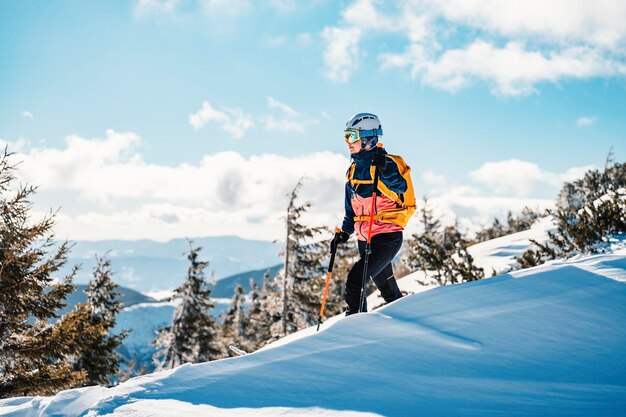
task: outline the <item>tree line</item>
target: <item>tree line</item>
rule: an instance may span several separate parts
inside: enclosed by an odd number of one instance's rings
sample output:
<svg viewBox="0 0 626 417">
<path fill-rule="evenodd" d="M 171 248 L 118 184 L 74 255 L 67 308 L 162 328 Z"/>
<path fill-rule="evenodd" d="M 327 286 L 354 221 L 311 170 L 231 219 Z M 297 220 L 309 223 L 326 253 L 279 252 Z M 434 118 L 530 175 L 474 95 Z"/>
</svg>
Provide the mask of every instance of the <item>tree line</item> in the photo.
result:
<svg viewBox="0 0 626 417">
<path fill-rule="evenodd" d="M 53 394 L 64 389 L 93 385 L 113 385 L 142 371 L 134 369 L 131 362 L 122 370 L 122 358 L 117 351 L 129 331 L 112 334 L 117 313 L 123 308 L 112 275 L 111 264 L 107 256 L 98 257 L 92 278 L 86 290 L 87 300 L 61 316 L 57 314 L 66 304 L 66 298 L 75 288 L 73 281 L 79 267 L 74 267 L 71 273 L 59 279 L 59 271 L 66 262 L 72 245 L 67 241 L 56 244 L 53 231 L 55 213 L 50 212 L 43 219 L 33 220 L 30 214 L 32 207 L 31 199 L 36 190 L 33 186 L 16 186 L 15 165 L 11 163 L 12 154 L 5 150 L 0 161 L 0 397 Z M 300 218 L 310 207 L 310 203 L 297 203 L 298 193 L 302 183 L 301 179 L 291 193 L 285 221 L 287 236 L 283 250 L 284 268 L 274 278 L 266 274 L 262 287 L 253 284 L 252 292 L 246 297 L 241 286 L 237 286 L 230 308 L 219 324 L 209 314 L 215 306 L 205 273 L 209 262 L 200 258 L 201 248 L 189 241 L 189 265 L 184 283 L 174 291 L 171 300 L 176 304 L 171 323 L 157 331 L 153 344 L 157 349 L 153 359 L 157 369 L 170 369 L 183 363 L 208 361 L 235 355 L 229 346 L 250 352 L 280 338 L 316 323 L 323 283 L 323 264 L 327 259 L 328 245 L 315 238 L 324 233 L 324 228 L 304 226 Z M 326 312 L 330 317 L 342 311 L 342 284 L 335 280 L 330 288 Z M 337 273 L 344 274 L 358 255 L 355 248 L 342 248 L 336 267 Z"/>
<path fill-rule="evenodd" d="M 554 224 L 554 230 L 548 230 L 548 238 L 544 243 L 531 239 L 531 246 L 516 261 L 511 270 L 533 267 L 558 258 L 568 258 L 576 255 L 601 252 L 609 249 L 611 245 L 621 240 L 626 232 L 626 163 L 615 162 L 610 151 L 603 169 L 591 169 L 584 173 L 583 177 L 563 185 L 556 200 L 556 209 L 540 211 L 525 207 L 518 216 L 509 211 L 505 224 L 496 218 L 472 236 L 459 229 L 458 222 L 444 227 L 425 197 L 418 214 L 421 230 L 410 237 L 408 247 L 402 258 L 406 273 L 421 269 L 424 273 L 421 283 L 442 285 L 479 280 L 485 277 L 485 270 L 476 266 L 467 249 L 474 244 L 526 230 L 539 219 L 548 216 Z M 502 272 L 493 270 L 492 276 Z"/>
<path fill-rule="evenodd" d="M 112 333 L 116 315 L 122 307 L 107 256 L 99 257 L 87 290 L 87 300 L 59 318 L 58 313 L 72 289 L 77 268 L 61 279 L 55 277 L 66 262 L 71 246 L 69 242 L 55 243 L 53 231 L 55 213 L 50 212 L 40 220 L 31 219 L 31 197 L 37 188 L 28 185 L 15 187 L 15 165 L 11 164 L 11 154 L 5 151 L 0 161 L 0 396 L 47 395 L 72 387 L 114 384 L 137 373 L 130 364 L 121 370 L 122 359 L 117 350 L 129 332 Z M 176 306 L 170 324 L 158 330 L 153 343 L 156 349 L 153 360 L 157 369 L 169 369 L 188 362 L 197 363 L 254 351 L 276 340 L 317 323 L 320 299 L 324 284 L 324 267 L 328 259 L 328 242 L 323 237 L 331 232 L 323 228 L 306 226 L 301 218 L 312 205 L 298 201 L 302 178 L 291 192 L 285 218 L 284 268 L 274 278 L 266 274 L 261 287 L 253 281 L 250 293 L 245 295 L 242 286 L 236 286 L 229 309 L 218 323 L 210 314 L 215 305 L 206 277 L 207 260 L 201 260 L 202 248 L 189 241 L 188 268 L 184 281 L 172 294 Z M 530 228 L 533 222 L 546 214 L 554 217 L 557 226 L 547 242 L 537 242 L 518 259 L 519 268 L 528 267 L 559 257 L 602 250 L 626 230 L 626 165 L 612 162 L 603 171 L 589 170 L 582 179 L 564 185 L 560 193 L 556 210 L 544 214 L 527 208 L 519 215 L 508 214 L 506 224 L 496 219 L 473 236 L 461 231 L 457 223 L 444 226 L 425 198 L 417 215 L 421 230 L 411 236 L 396 270 L 399 275 L 418 270 L 425 271 L 423 284 L 447 285 L 485 278 L 484 270 L 476 266 L 467 248 L 479 242 Z M 358 257 L 357 245 L 343 245 L 338 248 L 334 275 L 341 278 L 332 280 L 327 300 L 327 317 L 343 312 L 343 278 Z"/>
</svg>

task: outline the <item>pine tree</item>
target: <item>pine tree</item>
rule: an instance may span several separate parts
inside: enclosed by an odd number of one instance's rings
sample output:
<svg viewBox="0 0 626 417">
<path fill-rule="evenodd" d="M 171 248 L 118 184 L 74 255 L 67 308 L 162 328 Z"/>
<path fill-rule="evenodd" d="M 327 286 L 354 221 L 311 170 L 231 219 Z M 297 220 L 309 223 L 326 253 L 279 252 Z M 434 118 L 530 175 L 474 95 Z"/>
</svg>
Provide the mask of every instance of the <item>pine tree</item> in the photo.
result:
<svg viewBox="0 0 626 417">
<path fill-rule="evenodd" d="M 439 282 L 443 281 L 443 279 L 449 272 L 447 269 L 445 261 L 450 255 L 444 248 L 439 240 L 434 236 L 426 234 L 414 234 L 409 242 L 409 246 L 411 251 L 409 258 L 409 266 L 414 267 L 418 266 L 427 276 L 434 273 L 435 281 Z"/>
<path fill-rule="evenodd" d="M 210 297 L 211 291 L 204 277 L 204 269 L 208 266 L 208 262 L 199 260 L 198 257 L 201 247 L 193 247 L 193 242 L 189 241 L 190 250 L 187 256 L 190 264 L 185 282 L 175 290 L 171 299 L 178 302 L 171 325 L 158 330 L 158 335 L 153 343 L 158 349 L 154 356 L 155 363 L 157 370 L 171 369 L 187 362 L 195 363 L 213 360 L 224 356 L 225 352 L 220 344 L 216 323 L 208 313 L 216 306 Z"/>
<path fill-rule="evenodd" d="M 414 270 L 419 268 L 425 272 L 425 279 L 419 282 L 424 285 L 434 283 L 440 285 L 446 285 L 477 280 L 484 278 L 484 270 L 474 265 L 473 257 L 466 251 L 469 243 L 458 227 L 458 221 L 452 226 L 445 227 L 441 230 L 440 223 L 428 207 L 428 201 L 424 197 L 424 206 L 421 210 L 424 232 L 413 234 L 408 246 L 404 261 L 407 266 Z"/>
<path fill-rule="evenodd" d="M 594 253 L 604 250 L 607 244 L 615 237 L 626 233 L 626 188 L 620 188 L 616 192 L 610 191 L 574 213 L 570 210 L 558 209 L 554 215 L 555 221 L 557 226 L 555 231 L 548 231 L 548 241 L 543 244 L 532 240 L 533 246 L 524 253 L 517 261 L 520 267 L 525 268 L 535 266 L 552 259 L 569 257 L 583 253 Z"/>
<path fill-rule="evenodd" d="M 587 171 L 582 178 L 574 181 L 565 183 L 560 192 L 557 199 L 557 209 L 564 211 L 575 212 L 589 205 L 598 198 L 606 194 L 610 191 L 614 192 L 621 188 L 626 187 L 626 163 L 620 163 L 614 162 L 611 153 L 607 158 L 604 170 L 600 171 L 595 169 Z"/>
<path fill-rule="evenodd" d="M 475 281 L 485 278 L 484 269 L 476 266 L 473 258 L 462 243 L 457 244 L 457 249 L 454 255 L 448 258 L 446 264 L 448 265 L 447 269 L 449 274 L 446 278 L 448 279 L 448 283 L 452 284 Z"/>
<path fill-rule="evenodd" d="M 228 346 L 234 345 L 246 351 L 251 347 L 247 340 L 249 323 L 249 318 L 246 314 L 245 307 L 245 294 L 242 286 L 238 284 L 235 288 L 233 297 L 229 309 L 225 314 L 222 326 L 222 336 L 224 343 Z M 258 290 L 253 280 L 251 280 L 253 284 L 252 292 Z"/>
<path fill-rule="evenodd" d="M 263 287 L 260 288 L 254 279 L 250 279 L 251 290 L 249 294 L 250 305 L 242 310 L 243 324 L 242 329 L 243 333 L 239 339 L 237 346 L 247 352 L 252 352 L 263 346 L 271 337 L 269 333 L 269 327 L 267 315 L 263 312 L 262 307 Z M 264 274 L 264 283 L 269 277 L 269 273 Z"/>
<path fill-rule="evenodd" d="M 12 185 L 15 180 L 15 166 L 10 163 L 11 154 L 5 150 L 0 160 L 0 398 L 18 395 L 48 395 L 60 390 L 80 385 L 86 380 L 86 372 L 72 369 L 72 360 L 86 346 L 99 335 L 102 329 L 97 326 L 91 326 L 87 319 L 89 312 L 82 305 L 58 319 L 56 312 L 64 306 L 64 300 L 74 288 L 72 281 L 77 268 L 61 281 L 55 282 L 54 276 L 66 262 L 70 246 L 67 241 L 55 248 L 52 230 L 55 215 L 50 214 L 38 221 L 31 221 L 30 214 L 32 205 L 29 199 L 37 189 L 31 186 L 22 186 L 15 190 Z"/>
<path fill-rule="evenodd" d="M 323 258 L 327 257 L 327 249 L 323 243 L 311 241 L 324 231 L 324 227 L 308 227 L 301 223 L 301 217 L 311 206 L 310 201 L 297 205 L 296 200 L 303 181 L 302 177 L 291 192 L 285 221 L 286 225 L 286 242 L 282 254 L 285 260 L 282 275 L 282 301 L 281 328 L 282 336 L 289 334 L 316 323 L 319 312 L 319 303 L 324 284 L 318 279 L 324 274 L 323 263 Z"/>
<path fill-rule="evenodd" d="M 88 375 L 84 385 L 107 385 L 111 383 L 111 376 L 117 376 L 120 371 L 119 367 L 123 357 L 116 350 L 122 345 L 124 338 L 128 335 L 128 331 L 123 331 L 119 334 L 115 335 L 110 334 L 116 323 L 115 317 L 124 305 L 118 300 L 120 295 L 115 289 L 119 286 L 110 279 L 112 275 L 109 258 L 105 257 L 96 257 L 96 264 L 93 274 L 94 278 L 90 281 L 88 287 L 85 291 L 87 295 L 87 306 L 90 312 L 89 320 L 94 325 L 100 325 L 104 331 L 82 354 L 74 365 L 75 370 L 84 369 Z"/>
<path fill-rule="evenodd" d="M 565 184 L 560 192 L 557 202 L 557 210 L 552 215 L 557 227 L 555 231 L 548 231 L 548 242 L 542 243 L 533 241 L 533 246 L 524 253 L 517 261 L 521 269 L 538 265 L 552 259 L 569 257 L 583 253 L 593 253 L 604 250 L 609 242 L 616 237 L 626 233 L 626 164 L 615 163 L 609 153 L 604 171 L 592 170 L 587 171 L 581 179 Z"/>
<path fill-rule="evenodd" d="M 272 279 L 268 272 L 265 273 L 262 288 L 255 291 L 256 285 L 253 288 L 251 305 L 247 313 L 249 324 L 250 333 L 247 334 L 246 338 L 253 347 L 246 351 L 253 351 L 280 338 L 282 329 L 281 321 L 282 305 L 282 295 L 276 279 Z"/>
<path fill-rule="evenodd" d="M 475 240 L 476 243 L 490 240 L 529 229 L 535 221 L 543 215 L 545 215 L 526 206 L 519 215 L 514 215 L 510 210 L 507 214 L 507 221 L 506 225 L 501 223 L 499 219 L 494 218 L 492 225 L 484 227 L 476 233 Z"/>
<path fill-rule="evenodd" d="M 423 197 L 423 205 L 420 210 L 420 215 L 421 225 L 423 229 L 423 233 L 426 235 L 432 236 L 436 234 L 441 227 L 441 223 L 439 219 L 435 216 L 433 210 L 430 206 L 426 194 Z"/>
<path fill-rule="evenodd" d="M 490 226 L 483 226 L 481 230 L 476 233 L 476 242 L 482 242 L 494 239 L 508 234 L 504 226 L 498 218 L 495 218 Z"/>
<path fill-rule="evenodd" d="M 426 256 L 425 250 L 431 245 L 435 245 L 439 246 L 442 240 L 440 236 L 441 222 L 434 214 L 433 209 L 430 207 L 428 198 L 424 195 L 423 200 L 423 204 L 419 211 L 421 215 L 420 218 L 422 231 L 414 234 L 408 242 L 408 246 L 405 252 L 405 256 L 402 261 L 412 272 L 419 269 L 425 270 L 430 269 L 436 269 L 436 265 L 432 263 L 422 266 L 422 262 L 426 261 L 433 256 Z"/>
</svg>

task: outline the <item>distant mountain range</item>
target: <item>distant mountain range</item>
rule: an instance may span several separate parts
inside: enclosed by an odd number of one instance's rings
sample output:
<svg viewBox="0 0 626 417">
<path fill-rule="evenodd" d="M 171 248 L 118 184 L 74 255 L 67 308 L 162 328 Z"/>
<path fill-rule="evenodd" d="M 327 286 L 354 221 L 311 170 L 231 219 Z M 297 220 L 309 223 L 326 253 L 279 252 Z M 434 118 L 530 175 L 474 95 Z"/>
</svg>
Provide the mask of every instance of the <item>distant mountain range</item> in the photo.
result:
<svg viewBox="0 0 626 417">
<path fill-rule="evenodd" d="M 212 289 L 211 296 L 217 298 L 233 298 L 234 290 L 237 284 L 241 285 L 244 289 L 244 293 L 248 293 L 252 288 L 250 282 L 253 279 L 259 287 L 262 286 L 264 274 L 268 272 L 273 279 L 277 272 L 283 268 L 282 263 L 271 267 L 258 270 L 253 270 L 238 274 L 233 275 L 229 277 L 221 279 L 214 284 L 210 285 Z"/>
<path fill-rule="evenodd" d="M 153 298 L 131 289 L 123 287 L 119 287 L 115 290 L 120 294 L 119 300 L 127 307 L 142 303 L 155 303 L 158 301 Z M 65 299 L 66 307 L 59 311 L 59 316 L 73 309 L 75 305 L 86 302 L 87 297 L 84 291 L 87 287 L 87 285 L 81 284 L 77 284 L 73 292 Z"/>
<path fill-rule="evenodd" d="M 275 266 L 263 269 L 249 271 L 228 277 L 214 283 L 209 284 L 211 291 L 211 298 L 219 299 L 219 304 L 228 304 L 228 299 L 233 297 L 235 287 L 239 284 L 243 287 L 244 293 L 248 293 L 252 289 L 251 282 L 253 280 L 261 287 L 265 273 L 269 273 L 272 279 L 282 267 L 282 265 L 275 265 Z M 123 304 L 123 308 L 127 308 L 135 306 L 139 304 L 160 304 L 162 300 L 158 300 L 134 290 L 123 286 L 119 286 L 116 290 L 120 295 L 119 299 Z M 87 297 L 85 293 L 87 286 L 86 284 L 76 284 L 74 291 L 65 299 L 66 307 L 58 311 L 59 316 L 73 309 L 75 305 L 86 302 Z M 217 308 L 211 313 L 216 315 L 222 312 L 220 308 Z"/>
<path fill-rule="evenodd" d="M 124 287 L 144 293 L 174 289 L 184 281 L 189 263 L 185 256 L 189 249 L 189 242 L 185 239 L 176 239 L 166 242 L 158 242 L 149 240 L 127 241 L 118 240 L 96 241 L 75 241 L 67 263 L 58 275 L 62 276 L 69 273 L 74 265 L 82 266 L 75 280 L 76 284 L 86 284 L 92 277 L 96 254 L 102 256 L 108 252 L 114 274 L 113 278 L 116 283 Z M 265 241 L 249 240 L 233 236 L 193 238 L 193 244 L 203 248 L 200 254 L 201 260 L 208 260 L 207 278 L 212 278 L 218 282 L 224 278 L 239 274 L 244 275 L 239 280 L 243 283 L 248 281 L 252 270 L 255 278 L 260 274 L 261 278 L 267 268 L 273 268 L 282 261 L 278 254 L 281 248 L 280 244 Z M 232 290 L 224 292 L 216 288 L 215 296 L 231 297 Z"/>
</svg>

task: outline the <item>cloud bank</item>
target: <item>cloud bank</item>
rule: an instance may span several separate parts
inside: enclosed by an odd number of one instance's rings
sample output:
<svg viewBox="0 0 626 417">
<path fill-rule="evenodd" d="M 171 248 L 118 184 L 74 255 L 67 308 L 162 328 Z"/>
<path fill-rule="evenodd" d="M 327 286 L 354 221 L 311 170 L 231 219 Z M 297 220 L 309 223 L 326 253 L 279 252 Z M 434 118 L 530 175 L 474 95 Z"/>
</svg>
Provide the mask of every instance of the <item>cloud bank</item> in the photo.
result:
<svg viewBox="0 0 626 417">
<path fill-rule="evenodd" d="M 147 163 L 141 154 L 142 138 L 136 133 L 107 130 L 103 138 L 85 138 L 75 135 L 68 136 L 63 149 L 34 146 L 24 140 L 0 143 L 18 152 L 20 181 L 39 186 L 35 208 L 40 216 L 50 209 L 60 208 L 55 229 L 59 238 L 96 240 L 107 239 L 144 239 L 165 240 L 180 237 L 231 235 L 264 240 L 282 239 L 284 234 L 283 218 L 287 202 L 287 195 L 302 176 L 306 177 L 300 199 L 314 204 L 303 220 L 310 225 L 340 226 L 343 216 L 344 173 L 349 163 L 347 155 L 322 152 L 292 157 L 270 154 L 245 157 L 235 152 L 206 153 L 197 164 L 184 163 L 174 166 Z M 466 183 L 455 183 L 441 173 L 414 171 L 413 175 L 417 196 L 427 195 L 445 222 L 451 225 L 457 218 L 468 231 L 475 231 L 497 216 L 502 217 L 510 210 L 517 212 L 526 206 L 542 209 L 552 205 L 553 199 L 539 198 L 538 195 L 556 195 L 563 181 L 579 177 L 588 167 L 573 168 L 561 173 L 550 172 L 529 161 L 509 160 L 488 162 L 468 174 Z M 408 225 L 407 234 L 418 230 L 417 217 Z"/>
<path fill-rule="evenodd" d="M 327 77 L 336 82 L 346 82 L 358 67 L 367 42 L 374 42 L 379 37 L 395 37 L 407 45 L 403 50 L 392 50 L 377 55 L 381 68 L 406 70 L 409 76 L 435 88 L 453 92 L 474 84 L 487 84 L 494 94 L 501 96 L 522 96 L 536 92 L 539 84 L 547 82 L 556 83 L 570 79 L 586 79 L 598 77 L 620 77 L 626 74 L 626 3 L 607 0 L 592 2 L 557 0 L 547 2 L 536 0 L 472 0 L 460 2 L 449 0 L 423 0 L 393 1 L 355 0 L 343 10 L 340 21 L 334 26 L 327 26 L 322 33 L 326 46 L 324 57 Z"/>
</svg>

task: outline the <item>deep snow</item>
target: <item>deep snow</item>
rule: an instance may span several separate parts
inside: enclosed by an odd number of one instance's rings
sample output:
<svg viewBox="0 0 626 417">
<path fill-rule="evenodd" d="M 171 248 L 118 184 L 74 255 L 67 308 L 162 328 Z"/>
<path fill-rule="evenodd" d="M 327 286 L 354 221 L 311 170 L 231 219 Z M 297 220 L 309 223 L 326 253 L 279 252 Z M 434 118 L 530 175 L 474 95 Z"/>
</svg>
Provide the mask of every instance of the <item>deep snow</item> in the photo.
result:
<svg viewBox="0 0 626 417">
<path fill-rule="evenodd" d="M 277 416 L 281 415 L 384 416 L 624 416 L 626 412 L 626 248 L 611 253 L 558 262 L 471 283 L 436 288 L 406 297 L 371 313 L 328 320 L 318 333 L 308 329 L 253 354 L 196 365 L 184 365 L 174 370 L 138 377 L 111 389 L 96 387 L 66 391 L 49 398 L 19 398 L 0 401 L 0 415 L 9 416 Z"/>
</svg>

